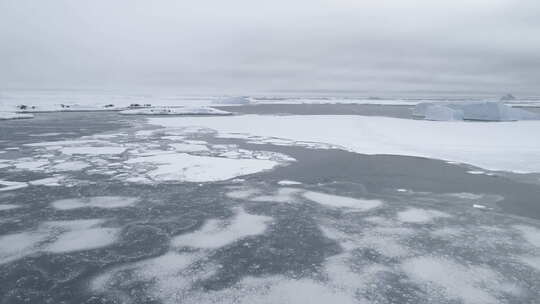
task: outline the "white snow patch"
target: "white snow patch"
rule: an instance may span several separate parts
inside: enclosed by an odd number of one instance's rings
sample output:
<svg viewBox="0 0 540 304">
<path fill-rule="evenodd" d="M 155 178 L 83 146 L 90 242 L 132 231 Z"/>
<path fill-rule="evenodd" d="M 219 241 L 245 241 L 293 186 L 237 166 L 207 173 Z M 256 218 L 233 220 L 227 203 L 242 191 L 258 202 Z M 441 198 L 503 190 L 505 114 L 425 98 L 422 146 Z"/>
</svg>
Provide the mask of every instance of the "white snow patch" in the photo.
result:
<svg viewBox="0 0 540 304">
<path fill-rule="evenodd" d="M 415 208 L 409 208 L 404 211 L 398 212 L 398 218 L 401 222 L 414 223 L 427 223 L 432 221 L 438 218 L 447 218 L 452 217 L 448 214 L 440 211 Z"/>
<path fill-rule="evenodd" d="M 302 194 L 306 198 L 319 204 L 331 207 L 338 208 L 348 208 L 357 210 L 362 211 L 366 211 L 378 207 L 382 205 L 382 201 L 378 200 L 374 200 L 360 199 L 342 196 L 334 195 L 310 191 L 308 191 Z"/>
<path fill-rule="evenodd" d="M 58 200 L 52 203 L 52 206 L 57 209 L 63 210 L 67 210 L 87 207 L 92 208 L 102 208 L 107 209 L 120 208 L 134 205 L 139 199 L 133 197 L 111 196 L 97 196 L 95 197 L 75 198 Z"/>
<path fill-rule="evenodd" d="M 207 221 L 200 230 L 190 233 L 180 235 L 172 239 L 171 244 L 176 247 L 190 247 L 204 249 L 214 249 L 228 245 L 246 237 L 262 234 L 267 228 L 268 224 L 272 219 L 271 217 L 248 214 L 242 208 L 238 208 L 234 217 L 229 221 L 213 219 Z"/>
</svg>

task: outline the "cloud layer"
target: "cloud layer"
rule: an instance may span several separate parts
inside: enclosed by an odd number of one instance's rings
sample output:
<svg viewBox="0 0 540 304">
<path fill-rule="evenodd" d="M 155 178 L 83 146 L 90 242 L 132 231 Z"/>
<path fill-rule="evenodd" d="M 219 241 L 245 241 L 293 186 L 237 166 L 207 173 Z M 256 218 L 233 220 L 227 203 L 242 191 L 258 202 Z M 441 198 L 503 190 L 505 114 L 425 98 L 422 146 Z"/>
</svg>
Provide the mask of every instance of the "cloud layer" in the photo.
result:
<svg viewBox="0 0 540 304">
<path fill-rule="evenodd" d="M 0 82 L 4 87 L 17 86 L 34 87 L 172 87 L 200 93 L 215 91 L 225 93 L 282 91 L 287 92 L 444 92 L 501 94 L 509 91 L 520 94 L 537 94 L 540 81 L 540 2 L 532 0 L 457 0 L 449 1 L 408 0 L 370 1 L 336 0 L 259 1 L 235 0 L 228 1 L 118 0 L 71 1 L 67 0 L 34 1 L 28 0 L 0 0 Z"/>
</svg>

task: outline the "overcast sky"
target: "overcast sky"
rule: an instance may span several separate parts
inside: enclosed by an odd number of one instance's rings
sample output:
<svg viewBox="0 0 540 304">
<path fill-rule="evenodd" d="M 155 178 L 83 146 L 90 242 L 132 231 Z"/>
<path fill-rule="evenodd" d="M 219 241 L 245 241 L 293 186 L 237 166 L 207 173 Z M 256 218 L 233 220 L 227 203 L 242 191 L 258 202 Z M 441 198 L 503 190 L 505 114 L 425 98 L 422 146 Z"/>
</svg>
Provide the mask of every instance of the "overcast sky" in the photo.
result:
<svg viewBox="0 0 540 304">
<path fill-rule="evenodd" d="M 191 1 L 175 0 L 0 0 L 0 87 L 95 87 L 168 87 L 197 92 L 243 93 L 276 91 L 293 92 L 432 92 L 540 94 L 540 0 L 304 0 L 195 0 Z"/>
</svg>

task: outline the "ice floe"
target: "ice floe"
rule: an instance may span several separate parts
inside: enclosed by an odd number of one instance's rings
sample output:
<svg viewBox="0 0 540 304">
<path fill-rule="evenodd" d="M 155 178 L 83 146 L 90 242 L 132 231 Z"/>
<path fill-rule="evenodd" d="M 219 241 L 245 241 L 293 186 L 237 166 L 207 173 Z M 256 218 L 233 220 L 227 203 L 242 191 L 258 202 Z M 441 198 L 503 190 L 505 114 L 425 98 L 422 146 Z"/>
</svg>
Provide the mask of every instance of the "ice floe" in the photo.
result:
<svg viewBox="0 0 540 304">
<path fill-rule="evenodd" d="M 425 157 L 469 164 L 489 170 L 500 170 L 526 173 L 540 172 L 540 163 L 539 159 L 540 143 L 536 135 L 540 133 L 540 121 L 466 123 L 438 122 L 380 117 L 333 115 L 270 116 L 266 115 L 242 115 L 238 116 L 205 118 L 201 117 L 186 117 L 185 119 L 151 118 L 150 123 L 171 128 L 185 128 L 194 126 L 218 131 L 220 137 L 243 138 L 253 142 L 265 143 L 264 139 L 277 138 L 286 139 L 285 144 L 321 147 L 320 143 L 364 154 L 390 154 Z M 333 128 L 326 128 L 330 124 Z"/>
<path fill-rule="evenodd" d="M 55 165 L 51 168 L 55 171 L 77 171 L 90 167 L 90 164 L 87 163 L 82 161 L 69 161 L 65 162 L 62 162 Z"/>
<path fill-rule="evenodd" d="M 20 208 L 20 206 L 15 204 L 0 204 L 0 211 L 10 210 L 18 208 Z"/>
<path fill-rule="evenodd" d="M 182 152 L 194 152 L 209 151 L 208 147 L 204 145 L 199 144 L 181 143 L 173 143 L 168 145 L 172 147 L 177 151 Z"/>
<path fill-rule="evenodd" d="M 278 184 L 282 186 L 286 186 L 301 185 L 302 183 L 300 182 L 288 180 L 280 180 L 282 181 L 278 181 Z"/>
<path fill-rule="evenodd" d="M 11 181 L 0 180 L 0 191 L 7 191 L 14 190 L 26 187 L 29 185 L 25 182 L 21 182 Z"/>
<path fill-rule="evenodd" d="M 248 213 L 241 209 L 236 209 L 234 218 L 228 221 L 213 219 L 206 222 L 201 229 L 191 233 L 180 235 L 172 239 L 171 244 L 176 247 L 189 247 L 203 249 L 213 249 L 225 246 L 243 238 L 256 235 L 261 234 L 266 230 L 268 225 L 272 218 L 266 216 L 254 215 Z"/>
<path fill-rule="evenodd" d="M 404 211 L 398 212 L 397 216 L 400 221 L 410 223 L 427 223 L 439 218 L 446 218 L 450 217 L 450 215 L 441 211 L 424 209 L 416 208 L 409 208 Z"/>
<path fill-rule="evenodd" d="M 524 225 L 515 225 L 514 228 L 518 230 L 526 241 L 530 243 L 532 245 L 536 247 L 540 248 L 540 229 L 538 229 L 532 226 Z"/>
<path fill-rule="evenodd" d="M 349 197 L 334 195 L 310 191 L 308 191 L 302 194 L 306 198 L 319 204 L 331 207 L 338 208 L 347 208 L 356 210 L 361 211 L 366 211 L 371 209 L 376 208 L 382 205 L 382 201 L 376 200 L 361 199 Z"/>
<path fill-rule="evenodd" d="M 232 159 L 221 157 L 198 156 L 185 153 L 172 153 L 143 157 L 132 158 L 126 161 L 127 164 L 143 164 L 155 166 L 156 168 L 146 173 L 146 176 L 155 181 L 173 181 L 196 182 L 206 182 L 226 180 L 239 176 L 256 173 L 262 171 L 271 169 L 278 165 L 278 162 L 270 160 L 248 159 Z"/>
<path fill-rule="evenodd" d="M 86 219 L 84 220 L 50 221 L 42 223 L 34 230 L 19 232 L 0 236 L 0 264 L 7 263 L 24 257 L 42 252 L 62 253 L 94 249 L 108 246 L 115 242 L 119 233 L 119 228 L 106 228 L 101 225 L 106 221 L 102 219 Z"/>
<path fill-rule="evenodd" d="M 410 279 L 421 284 L 424 291 L 429 294 L 431 299 L 436 302 L 446 299 L 460 300 L 468 304 L 488 304 L 500 302 L 495 295 L 507 293 L 519 293 L 520 288 L 508 281 L 501 275 L 488 268 L 480 266 L 466 266 L 445 258 L 426 256 L 409 259 L 403 262 L 401 266 Z"/>
<path fill-rule="evenodd" d="M 48 252 L 59 253 L 87 250 L 109 246 L 115 242 L 119 234 L 119 228 L 108 228 L 98 227 L 103 221 L 87 220 L 73 220 L 75 221 L 51 222 L 44 223 L 50 230 L 60 230 L 61 232 L 52 243 L 49 243 L 43 250 Z"/>
<path fill-rule="evenodd" d="M 111 196 L 97 196 L 95 197 L 88 197 L 78 198 L 64 199 L 55 201 L 51 204 L 54 208 L 62 210 L 67 210 L 81 208 L 106 208 L 104 209 L 120 208 L 134 205 L 139 199 L 133 197 Z"/>
<path fill-rule="evenodd" d="M 70 155 L 78 154 L 85 155 L 96 155 L 109 154 L 111 155 L 116 154 L 120 154 L 126 151 L 126 147 L 108 146 L 87 146 L 85 147 L 65 147 L 60 149 L 62 153 Z"/>
</svg>

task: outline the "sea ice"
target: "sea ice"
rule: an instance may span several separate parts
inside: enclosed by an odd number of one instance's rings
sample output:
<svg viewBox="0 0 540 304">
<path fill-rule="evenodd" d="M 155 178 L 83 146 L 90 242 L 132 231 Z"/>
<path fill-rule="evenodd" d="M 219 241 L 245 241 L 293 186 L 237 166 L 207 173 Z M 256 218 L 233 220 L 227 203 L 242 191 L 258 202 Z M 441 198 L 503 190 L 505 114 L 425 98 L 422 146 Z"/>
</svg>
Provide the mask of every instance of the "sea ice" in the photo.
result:
<svg viewBox="0 0 540 304">
<path fill-rule="evenodd" d="M 24 182 L 20 182 L 10 181 L 0 180 L 0 186 L 2 186 L 4 187 L 0 187 L 0 191 L 7 191 L 14 190 L 26 187 L 28 186 L 28 184 Z"/>
<path fill-rule="evenodd" d="M 436 122 L 430 121 L 354 115 L 292 115 L 282 116 L 260 115 L 240 115 L 238 116 L 205 118 L 201 117 L 186 117 L 182 119 L 160 118 L 151 118 L 149 123 L 171 128 L 186 128 L 192 126 L 206 127 L 217 131 L 220 137 L 233 137 L 238 134 L 244 134 L 243 139 L 251 136 L 250 140 L 254 142 L 265 142 L 261 139 L 254 137 L 290 139 L 289 145 L 295 145 L 302 141 L 306 147 L 316 147 L 320 143 L 363 154 L 386 154 L 425 157 L 463 163 L 490 170 L 499 170 L 526 173 L 540 172 L 540 141 L 536 138 L 540 131 L 540 121 L 496 122 L 474 123 Z M 330 124 L 333 128 L 326 128 Z"/>
<path fill-rule="evenodd" d="M 304 197 L 319 204 L 331 207 L 340 208 L 348 208 L 357 210 L 362 211 L 366 211 L 378 207 L 382 205 L 382 201 L 378 200 L 374 200 L 360 199 L 342 196 L 326 194 L 324 193 L 309 191 L 302 193 Z"/>
<path fill-rule="evenodd" d="M 271 217 L 248 214 L 242 208 L 237 208 L 235 216 L 230 221 L 213 219 L 207 221 L 200 230 L 177 236 L 171 240 L 171 244 L 176 247 L 190 247 L 202 249 L 213 249 L 225 246 L 244 238 L 264 233 L 267 228 L 268 224 L 272 219 Z"/>
<path fill-rule="evenodd" d="M 94 197 L 74 198 L 70 199 L 66 199 L 58 200 L 52 203 L 53 207 L 60 210 L 66 210 L 89 207 L 90 208 L 103 208 L 107 209 L 127 207 L 135 204 L 139 200 L 133 197 L 111 196 L 96 196 Z"/>
<path fill-rule="evenodd" d="M 209 149 L 204 145 L 199 144 L 179 143 L 172 143 L 168 145 L 172 147 L 177 151 L 182 152 L 196 152 L 209 151 Z"/>
<path fill-rule="evenodd" d="M 61 162 L 51 167 L 55 171 L 78 171 L 86 168 L 90 166 L 88 163 L 81 161 L 69 161 L 65 162 Z"/>
<path fill-rule="evenodd" d="M 535 228 L 535 227 L 524 225 L 514 225 L 516 226 L 512 226 L 519 231 L 525 240 L 529 242 L 532 245 L 536 247 L 540 248 L 540 229 Z"/>
<path fill-rule="evenodd" d="M 427 223 L 432 221 L 438 218 L 447 218 L 451 216 L 446 213 L 440 211 L 415 208 L 409 208 L 404 211 L 398 212 L 398 219 L 403 222 L 412 223 Z"/>
<path fill-rule="evenodd" d="M 262 171 L 271 169 L 278 165 L 278 162 L 270 160 L 246 159 L 231 159 L 220 157 L 198 156 L 182 153 L 173 153 L 167 154 L 134 158 L 126 161 L 127 164 L 148 164 L 158 167 L 146 173 L 153 181 L 172 181 L 195 182 L 208 182 L 226 180 L 239 176 L 256 173 Z"/>
<path fill-rule="evenodd" d="M 19 208 L 21 207 L 19 205 L 11 204 L 0 204 L 0 211 L 9 210 Z"/>
<path fill-rule="evenodd" d="M 288 186 L 297 185 L 301 185 L 302 183 L 300 182 L 288 180 L 280 180 L 282 181 L 278 181 L 278 184 L 282 186 Z"/>
<path fill-rule="evenodd" d="M 48 231 L 48 233 L 56 236 L 54 241 L 46 245 L 43 249 L 45 251 L 58 253 L 78 251 L 94 249 L 108 246 L 115 242 L 119 234 L 119 228 L 109 228 L 99 227 L 105 221 L 101 219 L 89 219 L 86 220 L 52 221 L 43 223 L 40 227 L 40 231 Z"/>
<path fill-rule="evenodd" d="M 126 148 L 122 147 L 111 146 L 107 147 L 99 146 L 101 147 L 95 147 L 87 146 L 85 147 L 67 147 L 61 148 L 61 152 L 68 155 L 80 154 L 87 155 L 93 155 L 120 154 L 125 152 Z"/>
<path fill-rule="evenodd" d="M 21 233 L 16 233 L 0 236 L 0 265 L 6 263 L 16 260 L 36 252 L 38 244 L 46 240 L 47 236 L 48 235 L 40 233 L 34 232 L 19 232 Z"/>
<path fill-rule="evenodd" d="M 117 238 L 119 231 L 117 228 L 90 228 L 88 229 L 69 231 L 62 234 L 52 243 L 45 248 L 45 251 L 56 253 L 79 251 L 99 248 L 111 245 Z"/>
<path fill-rule="evenodd" d="M 406 260 L 402 263 L 402 269 L 412 280 L 421 284 L 426 293 L 430 295 L 433 302 L 438 302 L 437 297 L 441 299 L 453 299 L 460 300 L 467 304 L 485 304 L 500 303 L 493 294 L 501 293 L 506 287 L 503 278 L 492 270 L 481 266 L 466 266 L 444 258 L 432 257 L 428 256 L 426 257 L 417 257 Z"/>
</svg>

